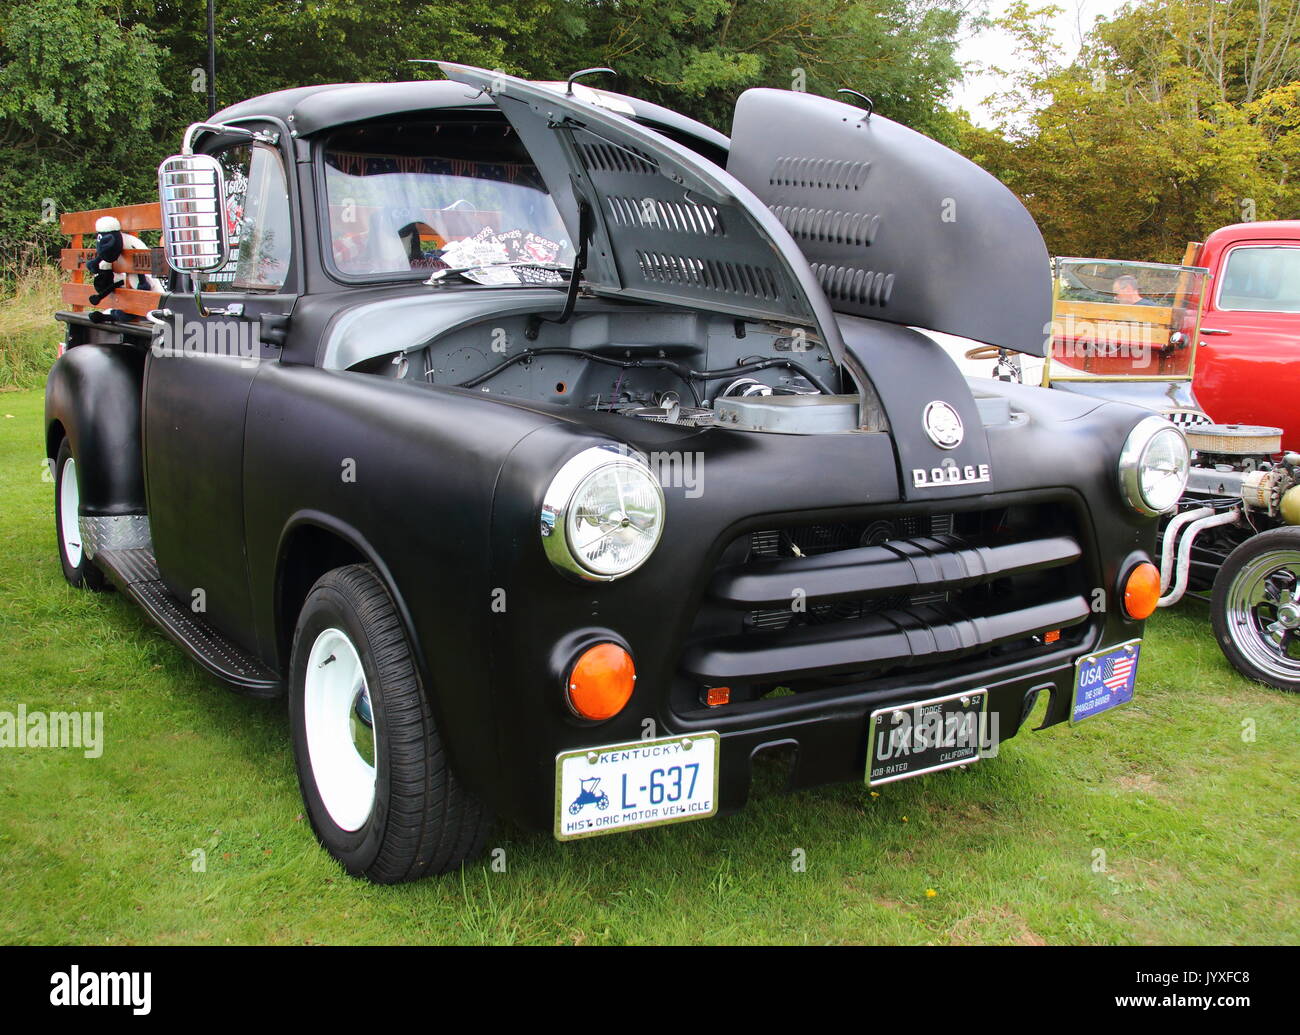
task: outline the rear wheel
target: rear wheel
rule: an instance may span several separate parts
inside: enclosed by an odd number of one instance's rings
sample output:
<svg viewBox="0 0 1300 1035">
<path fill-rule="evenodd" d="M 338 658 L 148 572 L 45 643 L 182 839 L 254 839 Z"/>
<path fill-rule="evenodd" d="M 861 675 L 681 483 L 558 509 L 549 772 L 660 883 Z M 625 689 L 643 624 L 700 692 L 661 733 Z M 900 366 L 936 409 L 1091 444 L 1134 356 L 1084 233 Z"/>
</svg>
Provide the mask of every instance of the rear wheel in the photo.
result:
<svg viewBox="0 0 1300 1035">
<path fill-rule="evenodd" d="M 64 578 L 73 586 L 97 591 L 104 588 L 106 579 L 86 554 L 79 525 L 80 494 L 78 469 L 68 438 L 63 438 L 56 454 L 54 474 L 55 492 L 55 526 Z"/>
<path fill-rule="evenodd" d="M 392 600 L 371 565 L 351 565 L 328 572 L 312 588 L 300 614 L 292 651 L 289 705 L 299 783 L 313 828 L 325 848 L 352 874 L 380 883 L 399 883 L 452 869 L 481 852 L 490 827 L 490 815 L 452 774 L 406 636 Z"/>
<path fill-rule="evenodd" d="M 1266 531 L 1247 540 L 1232 551 L 1215 578 L 1211 603 L 1213 631 L 1228 661 L 1244 676 L 1290 693 L 1300 691 L 1300 529 L 1286 527 Z"/>
</svg>

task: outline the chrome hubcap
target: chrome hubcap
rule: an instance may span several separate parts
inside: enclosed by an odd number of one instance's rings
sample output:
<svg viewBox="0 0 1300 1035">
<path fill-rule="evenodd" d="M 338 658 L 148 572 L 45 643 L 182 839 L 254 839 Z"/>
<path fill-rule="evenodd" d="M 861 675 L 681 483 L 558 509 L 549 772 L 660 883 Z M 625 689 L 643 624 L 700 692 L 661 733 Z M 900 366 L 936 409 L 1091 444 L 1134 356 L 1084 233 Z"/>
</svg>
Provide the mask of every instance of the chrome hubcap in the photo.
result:
<svg viewBox="0 0 1300 1035">
<path fill-rule="evenodd" d="M 368 690 L 363 681 L 354 699 L 349 719 L 353 745 L 359 756 L 373 769 L 375 762 L 375 739 L 373 727 L 373 715 Z"/>
<path fill-rule="evenodd" d="M 1237 575 L 1228 590 L 1226 622 L 1228 634 L 1239 651 L 1253 666 L 1280 680 L 1300 680 L 1300 551 L 1277 551 L 1263 555 L 1247 564 Z"/>
</svg>

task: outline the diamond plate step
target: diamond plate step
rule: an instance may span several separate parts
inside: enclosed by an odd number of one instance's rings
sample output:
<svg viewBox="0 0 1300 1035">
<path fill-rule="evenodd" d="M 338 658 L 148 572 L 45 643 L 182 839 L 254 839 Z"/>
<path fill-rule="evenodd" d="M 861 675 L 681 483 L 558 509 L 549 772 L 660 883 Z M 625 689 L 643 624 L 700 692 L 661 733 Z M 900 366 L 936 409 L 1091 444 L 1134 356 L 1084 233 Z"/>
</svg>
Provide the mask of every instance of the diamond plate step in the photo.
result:
<svg viewBox="0 0 1300 1035">
<path fill-rule="evenodd" d="M 132 549 L 101 549 L 95 559 L 121 591 L 133 599 L 166 634 L 180 645 L 200 665 L 244 694 L 259 697 L 275 697 L 282 693 L 283 687 L 277 674 L 237 646 L 174 596 L 163 583 L 151 546 Z"/>
</svg>

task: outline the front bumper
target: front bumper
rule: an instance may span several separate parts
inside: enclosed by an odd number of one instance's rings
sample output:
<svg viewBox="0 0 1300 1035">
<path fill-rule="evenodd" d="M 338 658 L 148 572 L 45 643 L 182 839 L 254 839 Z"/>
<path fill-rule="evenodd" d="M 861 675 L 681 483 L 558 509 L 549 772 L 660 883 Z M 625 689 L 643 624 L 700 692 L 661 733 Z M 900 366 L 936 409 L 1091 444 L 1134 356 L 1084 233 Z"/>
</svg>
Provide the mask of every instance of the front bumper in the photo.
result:
<svg viewBox="0 0 1300 1035">
<path fill-rule="evenodd" d="M 928 680 L 923 686 L 902 684 L 885 688 L 816 691 L 758 704 L 770 706 L 734 716 L 702 715 L 681 723 L 680 733 L 714 728 L 722 737 L 719 812 L 733 812 L 746 804 L 751 784 L 754 759 L 764 752 L 784 752 L 790 759 L 788 791 L 837 782 L 863 782 L 867 763 L 869 719 L 874 710 L 984 688 L 988 693 L 987 730 L 993 745 L 1015 736 L 1041 700 L 1048 702 L 1043 727 L 1069 719 L 1077 650 L 1069 649 L 1051 660 L 993 669 L 973 666 L 945 678 Z"/>
</svg>

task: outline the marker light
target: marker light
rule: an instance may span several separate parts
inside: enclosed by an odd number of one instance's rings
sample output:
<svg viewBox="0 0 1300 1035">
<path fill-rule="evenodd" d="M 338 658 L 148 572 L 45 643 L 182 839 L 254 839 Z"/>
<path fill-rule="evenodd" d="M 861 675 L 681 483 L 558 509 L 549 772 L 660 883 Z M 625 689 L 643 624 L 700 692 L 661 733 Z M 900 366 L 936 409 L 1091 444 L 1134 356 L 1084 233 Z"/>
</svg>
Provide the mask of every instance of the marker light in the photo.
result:
<svg viewBox="0 0 1300 1035">
<path fill-rule="evenodd" d="M 1138 620 L 1146 619 L 1156 610 L 1161 593 L 1161 582 L 1159 570 L 1151 562 L 1142 562 L 1133 568 L 1125 580 L 1123 590 L 1124 610 L 1130 618 Z"/>
<path fill-rule="evenodd" d="M 730 703 L 730 688 L 725 686 L 720 687 L 710 687 L 706 688 L 705 702 L 708 707 L 719 707 Z"/>
<path fill-rule="evenodd" d="M 592 720 L 606 720 L 619 713 L 630 699 L 636 678 L 634 663 L 629 653 L 619 645 L 607 642 L 596 645 L 583 652 L 574 665 L 566 682 L 566 695 L 571 710 L 580 717 Z"/>
</svg>

